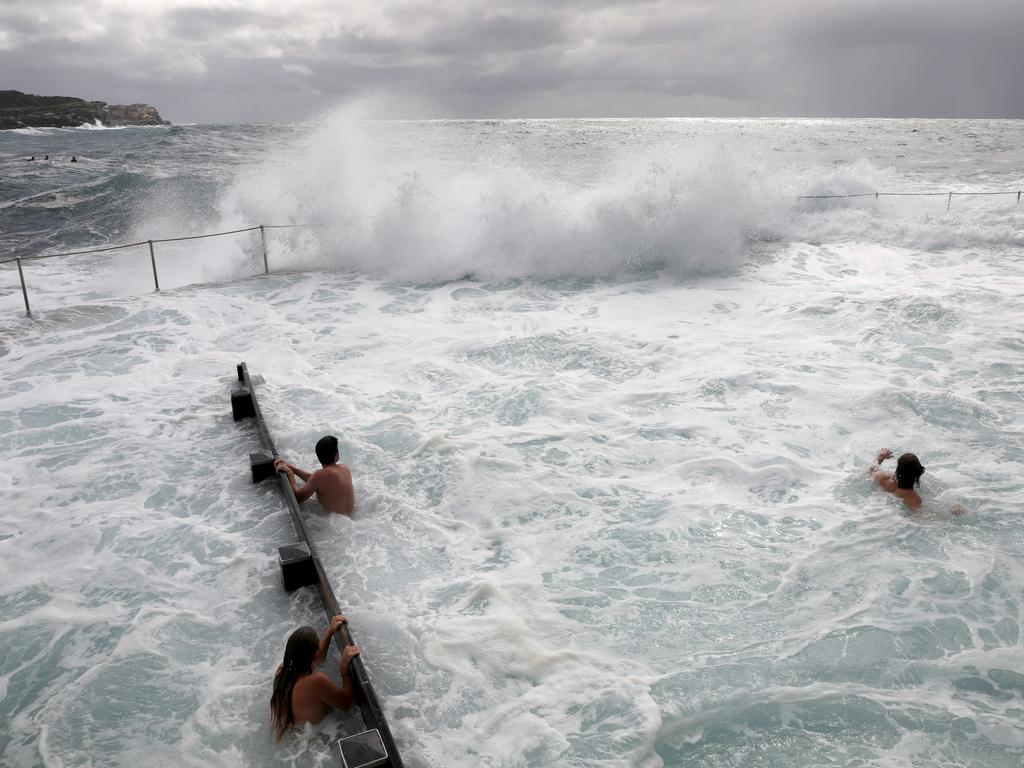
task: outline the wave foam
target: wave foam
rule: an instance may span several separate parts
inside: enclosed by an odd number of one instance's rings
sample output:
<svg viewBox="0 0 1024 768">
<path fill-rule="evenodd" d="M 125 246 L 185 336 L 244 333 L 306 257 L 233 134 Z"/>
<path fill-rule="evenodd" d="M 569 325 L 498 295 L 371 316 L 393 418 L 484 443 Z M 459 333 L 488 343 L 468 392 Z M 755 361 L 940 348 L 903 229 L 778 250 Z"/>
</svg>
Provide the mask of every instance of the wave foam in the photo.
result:
<svg viewBox="0 0 1024 768">
<path fill-rule="evenodd" d="M 273 231 L 271 245 L 275 269 L 341 269 L 421 283 L 463 278 L 600 277 L 657 270 L 688 276 L 734 271 L 764 242 L 862 242 L 924 250 L 1024 244 L 1024 211 L 993 199 L 958 198 L 948 213 L 942 198 L 797 200 L 803 194 L 848 194 L 905 189 L 915 182 L 898 172 L 863 160 L 835 165 L 793 166 L 792 161 L 774 159 L 740 137 L 647 138 L 641 130 L 632 142 L 606 140 L 599 130 L 575 139 L 571 123 L 401 123 L 372 121 L 372 111 L 360 104 L 336 111 L 304 137 L 242 171 L 221 197 L 215 229 L 232 229 L 264 223 L 309 225 L 303 229 Z M 204 264 L 220 277 L 255 258 L 255 251 L 220 242 L 204 249 Z"/>
<path fill-rule="evenodd" d="M 728 156 L 714 150 L 674 158 L 652 154 L 624 158 L 606 179 L 589 185 L 557 179 L 510 159 L 458 168 L 434 161 L 416 162 L 413 157 L 369 151 L 361 124 L 341 118 L 315 132 L 295 156 L 274 162 L 246 174 L 223 199 L 224 226 L 256 221 L 285 221 L 310 224 L 310 229 L 285 235 L 289 266 L 350 269 L 419 281 L 447 280 L 469 275 L 500 278 L 522 276 L 598 276 L 662 267 L 684 274 L 715 272 L 734 267 L 745 255 L 745 222 L 754 204 Z"/>
</svg>

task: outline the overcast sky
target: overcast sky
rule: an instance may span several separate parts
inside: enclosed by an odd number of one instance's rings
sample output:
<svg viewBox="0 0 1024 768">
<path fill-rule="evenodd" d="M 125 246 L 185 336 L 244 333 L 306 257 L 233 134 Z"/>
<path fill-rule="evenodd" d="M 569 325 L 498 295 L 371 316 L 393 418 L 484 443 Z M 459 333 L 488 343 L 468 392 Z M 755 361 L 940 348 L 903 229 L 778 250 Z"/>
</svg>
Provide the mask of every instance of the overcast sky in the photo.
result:
<svg viewBox="0 0 1024 768">
<path fill-rule="evenodd" d="M 1024 0 L 661 0 L 613 2 L 609 0 L 94 0 L 0 0 L 0 88 L 103 100 L 112 103 L 149 102 L 175 123 L 298 120 L 355 95 L 383 93 L 418 116 L 507 117 L 614 116 L 837 116 L 1024 117 Z"/>
</svg>

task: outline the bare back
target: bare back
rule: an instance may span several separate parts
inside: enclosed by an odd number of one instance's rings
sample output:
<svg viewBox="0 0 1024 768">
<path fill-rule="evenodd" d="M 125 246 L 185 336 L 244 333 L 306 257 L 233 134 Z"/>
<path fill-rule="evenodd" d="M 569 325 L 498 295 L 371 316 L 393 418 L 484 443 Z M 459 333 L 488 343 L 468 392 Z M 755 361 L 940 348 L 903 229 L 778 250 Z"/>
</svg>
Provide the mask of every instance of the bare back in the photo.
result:
<svg viewBox="0 0 1024 768">
<path fill-rule="evenodd" d="M 316 491 L 318 501 L 326 511 L 347 515 L 352 515 L 355 507 L 355 498 L 351 472 L 346 465 L 334 463 L 326 466 L 314 472 L 310 480 Z"/>
<path fill-rule="evenodd" d="M 877 472 L 874 476 L 879 485 L 884 489 L 902 499 L 906 505 L 912 509 L 916 509 L 920 508 L 923 502 L 919 494 L 912 489 L 900 488 L 893 477 L 887 473 L 883 472 Z"/>
<path fill-rule="evenodd" d="M 295 723 L 302 723 L 307 722 L 315 724 L 319 723 L 326 714 L 328 707 L 322 698 L 321 691 L 325 683 L 331 681 L 321 672 L 313 672 L 297 680 L 292 691 L 291 705 Z"/>
</svg>

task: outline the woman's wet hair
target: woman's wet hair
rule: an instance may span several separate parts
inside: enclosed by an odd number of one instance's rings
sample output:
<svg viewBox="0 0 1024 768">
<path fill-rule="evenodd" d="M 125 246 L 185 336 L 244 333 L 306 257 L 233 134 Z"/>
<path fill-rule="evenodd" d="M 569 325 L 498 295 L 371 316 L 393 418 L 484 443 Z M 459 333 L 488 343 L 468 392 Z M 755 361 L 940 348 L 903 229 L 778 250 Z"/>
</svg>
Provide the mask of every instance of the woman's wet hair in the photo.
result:
<svg viewBox="0 0 1024 768">
<path fill-rule="evenodd" d="M 320 463 L 325 466 L 334 462 L 338 455 L 338 440 L 334 435 L 329 435 L 321 438 L 317 443 L 315 447 L 315 452 Z"/>
<path fill-rule="evenodd" d="M 295 722 L 292 706 L 292 694 L 294 686 L 298 679 L 312 671 L 313 663 L 319 647 L 319 639 L 315 629 L 307 625 L 294 631 L 287 641 L 283 663 L 275 676 L 271 702 L 272 722 L 278 741 Z"/>
<path fill-rule="evenodd" d="M 905 453 L 899 457 L 893 477 L 898 487 L 902 489 L 909 489 L 919 485 L 921 476 L 925 471 L 925 467 L 922 466 L 917 456 L 911 453 Z"/>
</svg>

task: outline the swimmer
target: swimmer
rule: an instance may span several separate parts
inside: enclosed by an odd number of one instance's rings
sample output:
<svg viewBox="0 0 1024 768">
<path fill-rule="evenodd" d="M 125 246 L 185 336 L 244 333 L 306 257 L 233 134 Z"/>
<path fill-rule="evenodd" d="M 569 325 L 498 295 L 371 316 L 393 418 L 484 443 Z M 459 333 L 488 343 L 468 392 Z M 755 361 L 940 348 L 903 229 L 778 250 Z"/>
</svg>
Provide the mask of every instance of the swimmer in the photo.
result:
<svg viewBox="0 0 1024 768">
<path fill-rule="evenodd" d="M 912 509 L 919 509 L 923 503 L 921 497 L 913 488 L 920 485 L 920 477 L 924 474 L 925 470 L 916 456 L 911 453 L 905 453 L 899 457 L 895 471 L 892 475 L 881 470 L 881 464 L 894 455 L 887 447 L 879 452 L 875 462 L 869 467 L 869 471 L 877 482 L 887 491 L 899 497 Z"/>
<path fill-rule="evenodd" d="M 320 439 L 315 446 L 315 452 L 323 467 L 311 473 L 301 469 L 280 458 L 276 459 L 274 465 L 276 471 L 285 472 L 298 502 L 302 503 L 315 492 L 320 503 L 326 511 L 349 515 L 353 513 L 355 505 L 355 498 L 351 472 L 347 466 L 339 463 L 338 438 L 329 435 Z M 300 488 L 296 486 L 295 475 L 304 481 L 304 485 Z"/>
<path fill-rule="evenodd" d="M 333 618 L 322 639 L 318 639 L 316 630 L 308 626 L 302 627 L 293 632 L 287 642 L 283 661 L 275 673 L 271 703 L 272 723 L 278 741 L 290 727 L 298 723 L 320 723 L 330 707 L 346 710 L 354 704 L 354 689 L 349 671 L 351 660 L 361 652 L 358 646 L 346 645 L 339 662 L 342 687 L 338 687 L 324 672 L 314 672 L 314 667 L 322 663 L 326 658 L 331 638 L 348 620 L 344 615 L 338 615 Z"/>
</svg>

